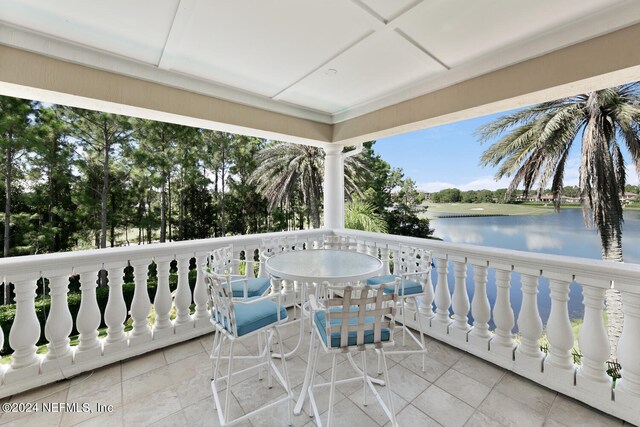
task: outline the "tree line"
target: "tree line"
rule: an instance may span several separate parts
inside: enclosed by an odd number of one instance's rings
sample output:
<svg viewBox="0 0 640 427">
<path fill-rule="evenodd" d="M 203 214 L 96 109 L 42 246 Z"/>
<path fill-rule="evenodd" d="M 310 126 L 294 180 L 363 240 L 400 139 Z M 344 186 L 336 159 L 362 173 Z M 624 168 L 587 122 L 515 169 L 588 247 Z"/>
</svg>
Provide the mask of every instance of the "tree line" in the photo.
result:
<svg viewBox="0 0 640 427">
<path fill-rule="evenodd" d="M 7 97 L 0 97 L 0 203 L 4 208 L 4 219 L 1 224 L 4 257 L 10 256 L 148 243 L 297 229 L 321 226 L 323 166 L 323 151 L 318 148 L 122 116 Z M 360 154 L 346 159 L 345 194 L 353 204 L 366 207 L 365 213 L 389 232 L 426 237 L 431 233 L 427 221 L 416 216 L 410 209 L 411 197 L 416 197 L 415 183 L 380 158 L 373 149 L 374 142 L 368 142 Z"/>
<path fill-rule="evenodd" d="M 484 189 L 482 190 L 474 190 L 462 191 L 456 188 L 450 188 L 429 194 L 429 200 L 435 203 L 513 203 L 517 201 L 519 196 L 523 195 L 524 191 L 516 190 L 507 196 L 508 189 L 504 188 L 493 191 Z M 560 193 L 563 197 L 579 199 L 581 194 L 578 186 L 564 186 Z M 640 195 L 640 186 L 628 184 L 624 188 L 624 192 Z M 539 195 L 553 195 L 552 189 L 545 189 Z"/>
</svg>

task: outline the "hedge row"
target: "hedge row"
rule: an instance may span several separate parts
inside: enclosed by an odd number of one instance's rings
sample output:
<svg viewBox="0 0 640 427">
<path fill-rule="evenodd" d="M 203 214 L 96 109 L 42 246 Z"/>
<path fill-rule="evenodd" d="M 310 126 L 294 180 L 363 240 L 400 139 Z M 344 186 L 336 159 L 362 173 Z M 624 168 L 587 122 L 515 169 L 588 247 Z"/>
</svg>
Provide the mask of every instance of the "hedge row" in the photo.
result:
<svg viewBox="0 0 640 427">
<path fill-rule="evenodd" d="M 4 344 L 0 352 L 0 357 L 14 352 L 9 346 L 9 333 L 15 317 L 15 304 L 0 306 L 0 326 L 4 334 L 5 339 Z M 35 304 L 36 313 L 40 326 L 40 338 L 37 344 L 38 346 L 47 343 L 44 333 L 46 319 L 50 310 L 50 296 L 40 293 L 37 297 Z M 70 286 L 71 290 L 68 295 L 68 304 L 70 312 L 74 321 L 73 329 L 70 335 L 74 335 L 78 334 L 75 323 L 80 306 L 81 298 L 81 294 L 78 287 Z M 105 286 L 96 288 L 96 295 L 97 301 L 101 314 L 101 323 L 100 328 L 107 327 L 104 323 L 104 314 L 108 300 L 109 288 Z M 129 312 L 134 294 L 135 284 L 129 281 L 122 286 L 123 294 L 128 313 Z M 154 300 L 157 287 L 157 279 L 151 277 L 147 283 L 147 288 L 151 303 Z M 194 289 L 197 276 L 197 270 L 191 270 L 189 273 L 189 284 L 192 294 Z M 172 292 L 177 288 L 178 277 L 176 273 L 171 273 L 169 277 L 169 285 Z M 127 277 L 125 274 L 125 279 L 129 279 L 133 276 Z"/>
</svg>

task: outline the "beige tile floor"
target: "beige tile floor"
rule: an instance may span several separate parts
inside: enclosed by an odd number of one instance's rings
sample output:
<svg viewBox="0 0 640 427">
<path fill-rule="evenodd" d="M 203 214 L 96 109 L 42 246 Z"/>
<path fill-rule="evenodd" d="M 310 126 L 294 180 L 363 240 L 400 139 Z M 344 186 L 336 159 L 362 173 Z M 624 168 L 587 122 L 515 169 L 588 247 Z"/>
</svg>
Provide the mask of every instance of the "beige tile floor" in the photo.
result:
<svg viewBox="0 0 640 427">
<path fill-rule="evenodd" d="M 388 362 L 395 407 L 399 424 L 405 426 L 622 426 L 627 424 L 470 355 L 435 340 L 429 340 L 426 371 L 422 373 L 420 356 L 392 355 Z M 89 403 L 93 413 L 47 413 L 25 414 L 5 413 L 0 416 L 0 425 L 33 426 L 219 426 L 211 397 L 209 353 L 213 337 L 207 336 L 150 353 L 57 383 L 10 397 L 7 402 L 66 402 Z M 353 383 L 339 386 L 335 402 L 335 425 L 350 427 L 388 425 L 386 417 L 370 395 L 368 407 L 362 405 L 362 385 Z M 231 409 L 235 416 L 252 409 L 283 390 L 267 390 L 265 383 L 251 377 L 239 378 L 233 389 Z M 296 398 L 301 389 L 306 365 L 307 351 L 302 350 L 288 362 L 290 379 Z M 283 405 L 260 415 L 242 426 L 286 426 L 287 406 Z M 315 426 L 306 404 L 301 415 L 293 417 L 293 426 Z M 290 349 L 296 342 L 296 329 L 293 325 L 284 328 L 283 344 Z M 353 374 L 347 361 L 341 356 L 336 377 L 344 378 Z M 329 379 L 330 359 L 324 356 L 319 365 L 322 378 Z M 326 393 L 318 398 L 325 423 L 328 397 Z M 255 343 L 248 342 L 238 348 L 244 354 L 255 351 Z M 113 412 L 97 413 L 94 408 L 98 404 L 113 406 Z M 375 354 L 367 365 L 375 368 Z M 308 345 L 308 336 L 302 344 Z"/>
</svg>

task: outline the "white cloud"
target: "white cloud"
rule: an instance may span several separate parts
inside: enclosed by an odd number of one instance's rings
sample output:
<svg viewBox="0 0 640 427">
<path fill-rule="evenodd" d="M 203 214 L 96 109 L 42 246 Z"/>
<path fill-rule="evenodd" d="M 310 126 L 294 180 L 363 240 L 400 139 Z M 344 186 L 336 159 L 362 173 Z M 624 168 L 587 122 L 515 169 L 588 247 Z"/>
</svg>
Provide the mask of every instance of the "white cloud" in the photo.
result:
<svg viewBox="0 0 640 427">
<path fill-rule="evenodd" d="M 492 176 L 485 176 L 466 183 L 462 183 L 434 182 L 421 183 L 417 185 L 418 189 L 428 192 L 436 192 L 448 188 L 457 188 L 463 191 L 488 189 L 489 190 L 495 190 L 508 187 L 510 182 L 510 178 L 503 178 L 497 181 Z"/>
<path fill-rule="evenodd" d="M 430 192 L 435 192 L 450 188 L 457 188 L 462 191 L 477 190 L 485 189 L 494 191 L 501 188 L 508 188 L 512 178 L 506 177 L 496 181 L 494 177 L 490 176 L 483 176 L 468 182 L 459 182 L 455 183 L 449 182 L 437 181 L 421 183 L 417 184 L 417 188 L 423 191 Z M 565 170 L 564 183 L 565 186 L 578 185 L 579 181 L 579 159 L 577 156 L 568 159 Z M 627 180 L 627 184 L 636 185 L 640 185 L 639 172 L 636 171 L 634 165 L 626 165 Z"/>
</svg>

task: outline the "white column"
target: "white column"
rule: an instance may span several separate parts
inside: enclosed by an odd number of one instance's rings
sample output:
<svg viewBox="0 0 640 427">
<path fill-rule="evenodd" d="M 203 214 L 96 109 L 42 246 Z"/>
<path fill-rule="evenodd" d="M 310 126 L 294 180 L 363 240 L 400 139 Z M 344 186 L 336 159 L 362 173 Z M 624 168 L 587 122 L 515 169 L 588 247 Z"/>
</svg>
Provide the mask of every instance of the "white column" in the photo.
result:
<svg viewBox="0 0 640 427">
<path fill-rule="evenodd" d="M 196 306 L 195 310 L 194 319 L 197 327 L 210 327 L 209 314 L 207 310 L 207 303 L 208 299 L 205 280 L 204 277 L 204 270 L 206 267 L 207 253 L 197 253 L 196 256 L 197 280 L 195 285 L 193 298 Z M 262 263 L 259 267 L 262 268 Z"/>
<path fill-rule="evenodd" d="M 323 193 L 324 195 L 324 227 L 329 228 L 344 228 L 344 169 L 342 152 L 343 148 L 340 146 L 330 145 L 323 148 L 325 152 Z"/>
<path fill-rule="evenodd" d="M 52 368 L 57 370 L 62 366 L 66 366 L 70 365 L 72 361 L 73 353 L 69 343 L 70 341 L 69 336 L 72 330 L 73 320 L 68 306 L 67 297 L 69 282 L 69 273 L 67 270 L 66 274 L 59 272 L 49 275 L 49 285 L 51 301 L 50 310 L 45 327 L 45 336 L 48 342 L 48 352 L 42 366 L 43 372 L 50 371 Z"/>
<path fill-rule="evenodd" d="M 488 323 L 491 316 L 491 309 L 487 294 L 486 286 L 487 282 L 487 263 L 485 262 L 482 264 L 476 264 L 473 266 L 474 276 L 474 282 L 475 286 L 473 299 L 471 304 L 472 314 L 474 320 L 473 327 L 469 333 L 468 338 L 469 342 L 473 345 L 477 345 L 485 350 L 488 348 L 487 343 L 491 336 Z"/>
<path fill-rule="evenodd" d="M 190 315 L 189 307 L 191 303 L 191 293 L 188 281 L 189 275 L 189 270 L 190 256 L 183 256 L 178 259 L 178 283 L 175 295 L 176 319 L 175 318 L 176 333 L 183 329 L 188 329 L 193 328 L 193 322 Z"/>
<path fill-rule="evenodd" d="M 151 341 L 152 335 L 148 322 L 148 318 L 151 304 L 147 287 L 148 269 L 149 262 L 144 260 L 135 260 L 130 263 L 134 269 L 134 279 L 135 285 L 134 296 L 131 305 L 131 317 L 133 320 L 133 328 L 129 334 L 129 338 L 130 346 L 141 344 Z"/>
<path fill-rule="evenodd" d="M 107 336 L 103 344 L 103 350 L 104 354 L 108 354 L 119 351 L 128 346 L 127 338 L 124 332 L 124 325 L 127 315 L 126 304 L 124 298 L 122 289 L 123 283 L 123 265 L 117 262 L 115 265 L 105 266 L 108 271 L 108 277 L 109 295 L 107 304 L 105 310 L 104 319 L 107 326 Z"/>
<path fill-rule="evenodd" d="M 169 275 L 170 263 L 173 257 L 167 257 L 163 258 L 155 258 L 157 269 L 157 283 L 156 292 L 154 300 L 154 308 L 156 316 L 155 323 L 152 328 L 154 340 L 173 335 L 173 326 L 170 320 L 171 302 L 171 294 L 169 284 Z"/>
<path fill-rule="evenodd" d="M 5 286 L 11 282 L 15 284 L 15 295 L 16 308 L 14 320 L 9 335 L 9 344 L 14 351 L 10 368 L 5 372 L 4 383 L 7 384 L 21 381 L 26 378 L 38 375 L 40 366 L 40 360 L 36 353 L 36 345 L 40 336 L 40 325 L 35 311 L 36 283 L 36 277 L 5 277 Z"/>
<path fill-rule="evenodd" d="M 98 337 L 98 331 L 101 321 L 101 315 L 96 296 L 97 281 L 101 270 L 88 269 L 88 270 L 80 272 L 81 294 L 81 302 L 76 321 L 76 327 L 79 333 L 79 344 L 76 351 L 74 359 L 75 363 L 91 360 L 102 354 L 102 347 Z"/>
</svg>

